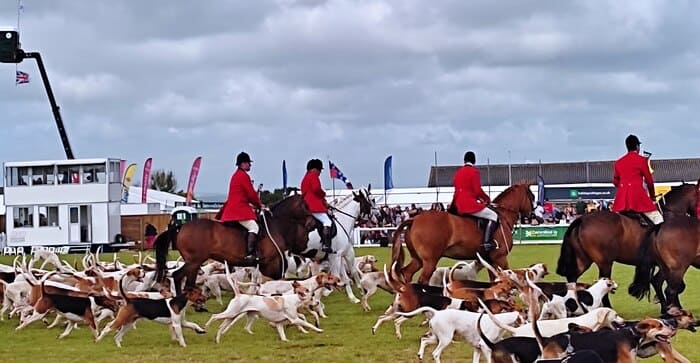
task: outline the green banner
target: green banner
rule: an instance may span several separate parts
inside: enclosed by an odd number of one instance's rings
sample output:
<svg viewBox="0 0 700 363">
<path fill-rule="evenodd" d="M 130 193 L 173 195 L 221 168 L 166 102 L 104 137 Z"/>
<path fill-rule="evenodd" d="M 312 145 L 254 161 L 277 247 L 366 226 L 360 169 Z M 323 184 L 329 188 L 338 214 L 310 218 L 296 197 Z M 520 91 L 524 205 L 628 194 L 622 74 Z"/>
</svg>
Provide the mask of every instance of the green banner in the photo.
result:
<svg viewBox="0 0 700 363">
<path fill-rule="evenodd" d="M 516 228 L 513 238 L 516 241 L 561 241 L 568 227 L 567 225 L 555 225 L 551 226 L 521 226 Z"/>
</svg>

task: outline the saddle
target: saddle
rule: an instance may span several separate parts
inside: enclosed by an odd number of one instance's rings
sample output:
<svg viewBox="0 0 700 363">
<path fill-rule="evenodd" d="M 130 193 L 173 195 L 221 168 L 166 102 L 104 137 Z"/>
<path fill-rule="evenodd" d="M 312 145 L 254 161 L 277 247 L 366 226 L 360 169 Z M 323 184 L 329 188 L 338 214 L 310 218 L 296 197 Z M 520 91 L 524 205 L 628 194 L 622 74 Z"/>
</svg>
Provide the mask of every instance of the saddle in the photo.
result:
<svg viewBox="0 0 700 363">
<path fill-rule="evenodd" d="M 229 221 L 225 222 L 219 222 L 228 228 L 232 229 L 238 233 L 239 233 L 243 241 L 245 241 L 247 236 L 248 230 L 239 223 L 236 221 Z M 263 230 L 260 221 L 257 221 L 261 231 Z M 258 241 L 260 237 L 260 232 L 258 235 Z"/>
<path fill-rule="evenodd" d="M 642 227 L 647 228 L 652 227 L 655 225 L 654 224 L 645 214 L 633 211 L 622 211 L 618 213 L 620 214 L 637 221 Z"/>
<path fill-rule="evenodd" d="M 456 206 L 453 204 L 446 210 L 448 213 L 459 217 L 471 219 L 476 223 L 477 227 L 478 230 L 484 232 L 487 224 L 489 219 L 481 218 L 468 214 L 459 214 L 457 211 Z"/>
</svg>

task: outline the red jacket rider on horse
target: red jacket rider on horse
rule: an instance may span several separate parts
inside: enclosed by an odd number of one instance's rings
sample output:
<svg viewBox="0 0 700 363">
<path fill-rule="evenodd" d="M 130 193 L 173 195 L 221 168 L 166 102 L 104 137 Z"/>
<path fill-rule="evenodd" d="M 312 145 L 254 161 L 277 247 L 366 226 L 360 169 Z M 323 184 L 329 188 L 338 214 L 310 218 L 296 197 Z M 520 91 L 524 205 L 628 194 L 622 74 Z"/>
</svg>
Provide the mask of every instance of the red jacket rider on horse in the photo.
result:
<svg viewBox="0 0 700 363">
<path fill-rule="evenodd" d="M 614 170 L 613 183 L 617 189 L 612 211 L 616 212 L 631 211 L 643 214 L 647 217 L 655 224 L 659 224 L 664 221 L 663 216 L 659 211 L 654 203 L 655 195 L 654 181 L 648 163 L 648 159 L 638 154 L 641 143 L 635 135 L 629 135 L 625 141 L 628 153 L 616 161 L 614 165 Z M 643 188 L 646 183 L 646 190 Z"/>
<path fill-rule="evenodd" d="M 498 216 L 496 212 L 487 207 L 490 202 L 490 196 L 483 191 L 480 181 L 480 174 L 478 169 L 474 165 L 476 161 L 475 153 L 471 151 L 467 151 L 464 156 L 464 165 L 455 173 L 453 182 L 455 190 L 452 204 L 460 215 L 468 214 L 479 218 L 483 218 L 488 220 L 482 243 L 484 249 L 487 253 L 497 246 L 493 240 L 493 235 L 498 226 Z"/>
<path fill-rule="evenodd" d="M 257 193 L 253 187 L 251 179 L 247 172 L 250 171 L 252 161 L 246 152 L 242 152 L 237 155 L 236 163 L 237 169 L 232 175 L 227 199 L 220 211 L 221 215 L 220 221 L 227 225 L 239 224 L 248 230 L 247 239 L 247 247 L 245 259 L 247 263 L 252 264 L 258 260 L 257 251 L 257 240 L 259 229 L 255 212 L 252 206 L 259 208 L 265 207 L 261 202 Z"/>
<path fill-rule="evenodd" d="M 321 185 L 319 176 L 323 168 L 323 162 L 318 159 L 310 159 L 307 164 L 307 172 L 303 178 L 300 187 L 302 195 L 310 211 L 316 220 L 317 220 L 323 225 L 323 232 L 321 236 L 322 252 L 329 253 L 333 252 L 331 245 L 331 234 L 332 222 L 328 215 L 328 205 L 325 198 L 326 194 Z"/>
</svg>

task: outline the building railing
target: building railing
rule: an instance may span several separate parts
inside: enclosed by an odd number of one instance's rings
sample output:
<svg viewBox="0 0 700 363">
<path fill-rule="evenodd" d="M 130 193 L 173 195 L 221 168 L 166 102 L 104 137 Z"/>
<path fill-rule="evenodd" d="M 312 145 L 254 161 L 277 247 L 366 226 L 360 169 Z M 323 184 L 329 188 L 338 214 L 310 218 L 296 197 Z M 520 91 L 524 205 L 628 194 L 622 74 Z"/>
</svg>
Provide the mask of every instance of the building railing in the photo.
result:
<svg viewBox="0 0 700 363">
<path fill-rule="evenodd" d="M 524 225 L 517 225 L 513 233 L 514 244 L 561 244 L 564 235 L 569 226 L 565 224 L 557 224 L 555 225 L 540 225 L 536 226 Z M 352 241 L 354 246 L 387 246 L 392 240 L 393 234 L 397 227 L 394 226 L 390 227 L 374 227 L 370 228 L 364 227 L 356 227 L 353 231 Z M 372 240 L 368 243 L 364 243 L 369 237 L 367 232 L 376 232 L 380 232 L 380 236 L 376 240 Z M 363 240 L 363 232 L 365 235 Z"/>
</svg>

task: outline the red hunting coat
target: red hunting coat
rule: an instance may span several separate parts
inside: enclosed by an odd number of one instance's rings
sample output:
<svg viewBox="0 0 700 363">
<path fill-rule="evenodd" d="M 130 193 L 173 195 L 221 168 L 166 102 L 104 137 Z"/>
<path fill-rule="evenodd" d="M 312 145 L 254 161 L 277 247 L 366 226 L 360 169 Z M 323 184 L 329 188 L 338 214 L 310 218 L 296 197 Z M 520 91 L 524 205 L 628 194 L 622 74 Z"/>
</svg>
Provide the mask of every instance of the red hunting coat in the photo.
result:
<svg viewBox="0 0 700 363">
<path fill-rule="evenodd" d="M 311 213 L 327 213 L 327 203 L 325 199 L 326 194 L 321 185 L 319 175 L 320 173 L 314 169 L 312 169 L 305 174 L 300 186 L 302 195 Z"/>
<path fill-rule="evenodd" d="M 618 212 L 623 211 L 633 211 L 641 213 L 648 212 L 656 210 L 653 200 L 655 196 L 654 180 L 650 171 L 647 158 L 640 155 L 636 152 L 629 152 L 614 163 L 614 170 L 613 183 L 617 189 L 612 211 Z M 647 191 L 644 188 L 644 182 L 646 182 Z"/>
<path fill-rule="evenodd" d="M 453 200 L 459 214 L 465 214 L 478 212 L 484 209 L 490 201 L 490 198 L 483 190 L 480 183 L 480 174 L 478 169 L 469 165 L 465 165 L 458 170 L 454 176 L 454 184 L 455 190 Z"/>
<path fill-rule="evenodd" d="M 261 207 L 261 202 L 258 195 L 253 187 L 251 179 L 247 172 L 241 169 L 237 169 L 231 177 L 230 185 L 227 199 L 220 212 L 221 216 L 220 220 L 223 222 L 232 221 L 255 220 L 256 216 L 251 204 L 257 207 Z"/>
</svg>

